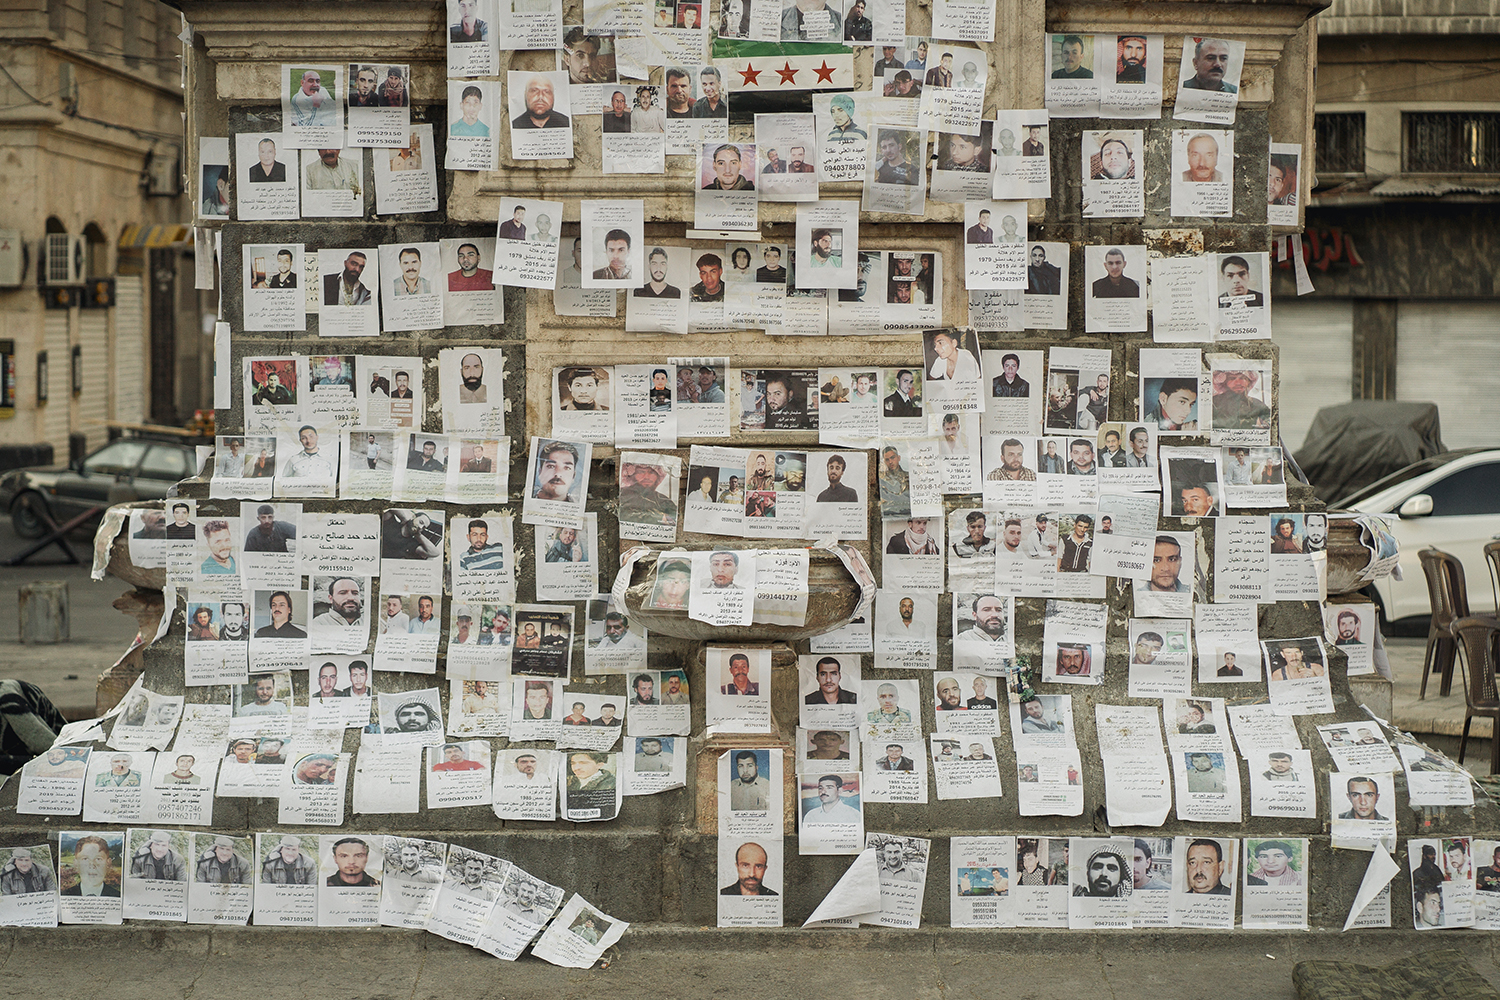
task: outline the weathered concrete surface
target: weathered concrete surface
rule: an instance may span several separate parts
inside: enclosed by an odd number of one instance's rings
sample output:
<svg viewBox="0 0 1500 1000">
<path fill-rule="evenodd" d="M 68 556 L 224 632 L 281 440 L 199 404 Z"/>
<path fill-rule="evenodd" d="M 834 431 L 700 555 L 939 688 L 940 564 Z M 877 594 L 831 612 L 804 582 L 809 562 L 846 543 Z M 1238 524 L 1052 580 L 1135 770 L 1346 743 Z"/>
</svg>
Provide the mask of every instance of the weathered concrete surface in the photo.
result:
<svg viewBox="0 0 1500 1000">
<path fill-rule="evenodd" d="M 631 927 L 603 970 L 565 970 L 528 957 L 509 964 L 431 934 L 386 929 L 358 931 L 188 927 L 161 924 L 151 927 L 14 930 L 0 937 L 7 958 L 0 967 L 0 997 L 47 996 L 53 1000 L 160 1000 L 165 997 L 206 1000 L 254 995 L 286 1000 L 416 1000 L 461 998 L 507 1000 L 571 1000 L 597 997 L 705 1000 L 752 995 L 771 999 L 851 996 L 864 1000 L 923 1000 L 1006 997 L 1015 1000 L 1151 1000 L 1211 996 L 1219 1000 L 1292 1000 L 1292 967 L 1299 961 L 1331 958 L 1377 966 L 1433 947 L 1459 948 L 1491 983 L 1500 984 L 1496 935 L 1461 931 L 1421 936 L 1412 931 L 1212 934 L 1195 932 L 1049 934 L 1021 931 L 715 931 L 644 925 Z"/>
</svg>

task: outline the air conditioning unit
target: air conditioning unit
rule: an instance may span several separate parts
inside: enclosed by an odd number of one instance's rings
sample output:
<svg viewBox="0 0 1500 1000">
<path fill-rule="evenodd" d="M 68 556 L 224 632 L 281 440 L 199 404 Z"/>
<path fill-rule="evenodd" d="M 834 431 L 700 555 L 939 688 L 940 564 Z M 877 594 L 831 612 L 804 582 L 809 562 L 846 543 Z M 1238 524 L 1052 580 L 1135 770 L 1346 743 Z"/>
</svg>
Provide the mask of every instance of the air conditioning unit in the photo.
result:
<svg viewBox="0 0 1500 1000">
<path fill-rule="evenodd" d="M 44 237 L 40 256 L 39 281 L 42 286 L 80 286 L 84 283 L 86 255 L 85 239 L 82 235 L 50 234 Z"/>
</svg>

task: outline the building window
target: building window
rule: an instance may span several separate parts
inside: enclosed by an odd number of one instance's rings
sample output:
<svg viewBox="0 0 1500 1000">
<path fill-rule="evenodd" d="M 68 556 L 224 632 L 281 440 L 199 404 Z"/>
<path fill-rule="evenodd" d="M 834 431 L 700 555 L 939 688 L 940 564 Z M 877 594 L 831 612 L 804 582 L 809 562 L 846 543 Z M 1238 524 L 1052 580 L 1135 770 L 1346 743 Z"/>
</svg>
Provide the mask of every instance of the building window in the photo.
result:
<svg viewBox="0 0 1500 1000">
<path fill-rule="evenodd" d="M 1315 161 L 1318 175 L 1335 174 L 1356 174 L 1365 172 L 1365 116 L 1363 112 L 1339 112 L 1335 113 L 1316 113 L 1315 119 L 1316 154 Z"/>
<path fill-rule="evenodd" d="M 1500 113 L 1492 112 L 1403 112 L 1403 171 L 1413 173 L 1468 174 L 1500 174 Z"/>
</svg>

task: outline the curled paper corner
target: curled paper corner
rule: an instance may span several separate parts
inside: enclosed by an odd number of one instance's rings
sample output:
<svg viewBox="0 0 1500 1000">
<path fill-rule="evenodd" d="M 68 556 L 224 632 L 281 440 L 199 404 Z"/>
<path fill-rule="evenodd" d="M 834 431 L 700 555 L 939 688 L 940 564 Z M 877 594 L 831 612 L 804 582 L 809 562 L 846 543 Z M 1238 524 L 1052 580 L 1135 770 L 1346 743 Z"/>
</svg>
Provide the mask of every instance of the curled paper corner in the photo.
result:
<svg viewBox="0 0 1500 1000">
<path fill-rule="evenodd" d="M 858 923 L 862 917 L 872 917 L 881 911 L 879 868 L 876 852 L 872 847 L 861 852 L 833 888 L 804 923 L 803 928 L 816 926 L 828 921 L 853 922 Z"/>
<path fill-rule="evenodd" d="M 1371 859 L 1343 929 L 1345 931 L 1349 930 L 1366 908 L 1392 880 L 1400 868 L 1382 843 L 1376 842 Z"/>
</svg>

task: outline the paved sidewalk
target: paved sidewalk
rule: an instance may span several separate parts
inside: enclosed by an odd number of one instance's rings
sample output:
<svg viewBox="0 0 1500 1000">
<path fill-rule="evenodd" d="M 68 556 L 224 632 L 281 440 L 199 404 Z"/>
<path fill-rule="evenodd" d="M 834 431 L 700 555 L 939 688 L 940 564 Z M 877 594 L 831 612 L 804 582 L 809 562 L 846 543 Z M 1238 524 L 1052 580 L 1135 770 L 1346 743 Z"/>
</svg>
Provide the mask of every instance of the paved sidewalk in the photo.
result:
<svg viewBox="0 0 1500 1000">
<path fill-rule="evenodd" d="M 66 564 L 59 549 L 53 546 L 19 567 L 0 566 L 0 677 L 27 680 L 40 686 L 69 719 L 92 717 L 95 706 L 95 691 L 99 675 L 125 653 L 137 633 L 137 620 L 116 610 L 111 603 L 133 588 L 112 576 L 96 583 L 89 578 L 90 566 Z M 55 645 L 24 645 L 19 642 L 20 627 L 18 593 L 21 585 L 43 581 L 65 581 L 69 587 L 71 640 Z M 29 543 L 14 534 L 8 518 L 0 518 L 0 560 L 23 550 Z M 74 549 L 86 560 L 92 553 L 87 537 L 73 540 Z"/>
</svg>

